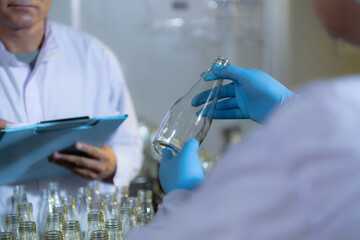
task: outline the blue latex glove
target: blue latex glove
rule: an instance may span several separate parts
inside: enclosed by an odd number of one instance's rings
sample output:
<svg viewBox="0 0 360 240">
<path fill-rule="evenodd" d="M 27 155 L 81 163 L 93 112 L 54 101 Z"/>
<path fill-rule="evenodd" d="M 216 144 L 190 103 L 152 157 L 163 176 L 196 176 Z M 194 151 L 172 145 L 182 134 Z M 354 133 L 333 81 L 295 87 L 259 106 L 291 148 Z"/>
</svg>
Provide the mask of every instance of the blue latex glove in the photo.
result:
<svg viewBox="0 0 360 240">
<path fill-rule="evenodd" d="M 269 113 L 275 108 L 281 105 L 295 95 L 275 79 L 263 72 L 258 70 L 244 68 L 228 65 L 230 66 L 217 66 L 213 67 L 212 72 L 203 80 L 208 81 L 218 79 L 228 79 L 234 81 L 221 87 L 219 94 L 219 100 L 223 100 L 216 104 L 216 109 L 211 117 L 214 119 L 251 119 L 259 123 L 263 122 Z M 198 106 L 204 103 L 208 96 L 207 92 L 203 92 L 193 99 L 192 104 L 194 106 Z"/>
<path fill-rule="evenodd" d="M 160 183 L 165 193 L 168 193 L 174 190 L 178 189 L 182 189 L 191 190 L 205 180 L 202 164 L 199 158 L 197 153 L 199 146 L 199 142 L 195 139 L 190 139 L 184 146 L 180 152 L 174 156 L 174 153 L 168 148 L 163 149 L 162 154 L 162 160 L 160 164 L 159 171 L 159 177 Z"/>
</svg>

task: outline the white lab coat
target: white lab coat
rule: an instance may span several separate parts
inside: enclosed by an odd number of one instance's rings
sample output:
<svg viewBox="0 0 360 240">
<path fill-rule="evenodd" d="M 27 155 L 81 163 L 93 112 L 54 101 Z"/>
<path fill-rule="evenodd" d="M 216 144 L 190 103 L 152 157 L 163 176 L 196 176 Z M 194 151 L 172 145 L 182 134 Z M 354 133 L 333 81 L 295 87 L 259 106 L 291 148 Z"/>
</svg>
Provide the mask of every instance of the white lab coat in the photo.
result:
<svg viewBox="0 0 360 240">
<path fill-rule="evenodd" d="M 142 161 L 142 151 L 141 142 L 138 136 L 138 130 L 136 117 L 132 102 L 121 69 L 115 56 L 109 49 L 96 39 L 86 34 L 63 25 L 47 22 L 44 44 L 40 51 L 35 67 L 32 72 L 29 65 L 17 60 L 15 55 L 5 49 L 4 45 L 0 41 L 0 118 L 16 123 L 36 123 L 40 121 L 81 116 L 88 116 L 92 117 L 107 116 L 118 114 L 128 114 L 129 118 L 120 127 L 108 142 L 117 157 L 117 166 L 116 173 L 113 179 L 115 184 L 119 186 L 126 186 L 138 174 Z M 76 196 L 77 187 L 86 185 L 87 181 L 76 176 L 59 178 L 30 181 L 25 183 L 29 201 L 33 203 L 35 217 L 37 212 L 36 203 L 39 198 L 41 189 L 46 187 L 48 181 L 58 181 L 61 189 L 65 189 L 69 193 Z M 12 194 L 12 185 L 1 185 L 0 190 L 0 213 L 5 215 L 11 207 L 7 205 Z M 101 184 L 100 191 L 105 192 L 115 190 L 112 184 Z"/>
<path fill-rule="evenodd" d="M 352 240 L 360 239 L 360 76 L 348 76 L 333 82 L 316 83 L 300 91 L 300 96 L 291 100 L 274 114 L 265 125 L 249 136 L 243 141 L 228 149 L 204 185 L 192 193 L 184 190 L 173 191 L 165 197 L 162 208 L 149 227 L 135 230 L 126 240 L 152 239 L 163 240 L 167 239 L 226 240 Z"/>
</svg>

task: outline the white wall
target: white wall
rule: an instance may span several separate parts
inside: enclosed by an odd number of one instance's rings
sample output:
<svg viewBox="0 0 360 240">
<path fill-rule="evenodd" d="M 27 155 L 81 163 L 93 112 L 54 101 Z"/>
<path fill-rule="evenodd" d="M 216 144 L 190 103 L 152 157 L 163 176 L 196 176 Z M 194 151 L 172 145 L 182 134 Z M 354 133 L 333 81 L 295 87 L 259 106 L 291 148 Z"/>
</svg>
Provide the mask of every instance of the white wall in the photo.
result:
<svg viewBox="0 0 360 240">
<path fill-rule="evenodd" d="M 165 34 L 155 34 L 147 29 L 148 17 L 145 6 L 146 0 L 82 0 L 81 9 L 81 29 L 105 42 L 116 54 L 123 68 L 138 116 L 159 125 L 164 115 L 176 100 L 186 92 L 199 78 L 200 74 L 208 68 L 215 57 L 221 55 L 229 58 L 232 64 L 256 68 L 261 68 L 262 60 L 262 46 L 245 44 L 234 37 L 221 43 L 212 43 L 199 39 L 195 39 L 190 36 L 177 33 Z M 222 128 L 239 124 L 239 120 L 214 121 L 208 136 L 202 144 L 215 155 L 220 154 L 223 147 Z M 53 3 L 50 19 L 71 25 L 71 0 L 59 0 Z M 242 121 L 243 129 L 247 129 L 250 121 Z"/>
<path fill-rule="evenodd" d="M 268 50 L 267 66 L 274 77 L 288 86 L 293 89 L 314 79 L 331 78 L 346 74 L 358 73 L 360 70 L 360 50 L 356 49 L 349 49 L 349 45 L 332 38 L 323 28 L 314 13 L 309 0 L 291 0 L 269 0 L 268 3 L 271 14 L 270 20 L 272 21 L 270 46 Z"/>
</svg>

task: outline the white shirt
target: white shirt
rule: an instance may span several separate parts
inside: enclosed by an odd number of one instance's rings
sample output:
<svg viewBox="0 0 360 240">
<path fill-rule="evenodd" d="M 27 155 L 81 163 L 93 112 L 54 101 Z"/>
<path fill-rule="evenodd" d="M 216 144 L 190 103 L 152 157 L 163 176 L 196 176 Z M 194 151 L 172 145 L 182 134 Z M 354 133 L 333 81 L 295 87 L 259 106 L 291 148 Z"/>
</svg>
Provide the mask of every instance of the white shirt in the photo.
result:
<svg viewBox="0 0 360 240">
<path fill-rule="evenodd" d="M 44 43 L 32 72 L 28 64 L 18 61 L 13 53 L 8 51 L 0 41 L 0 118 L 16 123 L 36 123 L 40 121 L 81 116 L 95 117 L 128 114 L 129 118 L 123 123 L 108 142 L 115 154 L 117 159 L 116 173 L 113 179 L 114 183 L 119 186 L 128 185 L 133 178 L 138 174 L 142 161 L 142 149 L 139 137 L 136 117 L 132 102 L 121 69 L 115 56 L 109 49 L 96 39 L 84 33 L 56 23 L 47 23 Z M 36 201 L 40 194 L 40 190 L 45 187 L 50 180 L 59 181 L 61 189 L 65 189 L 73 195 L 77 192 L 77 187 L 86 185 L 87 181 L 75 176 L 63 178 L 48 179 L 24 183 L 29 196 L 29 201 Z M 2 185 L 0 189 L 1 202 L 6 205 L 5 198 L 12 196 L 12 187 Z M 110 191 L 113 185 L 103 184 L 99 190 Z"/>
<path fill-rule="evenodd" d="M 133 232 L 126 240 L 150 239 L 225 240 L 231 239 L 246 240 L 360 240 L 360 76 L 350 76 L 331 83 L 316 83 L 300 92 L 300 97 L 291 100 L 269 119 L 266 125 L 255 132 L 245 140 L 230 148 L 222 158 L 205 184 L 193 193 L 183 190 L 175 190 L 165 197 L 162 208 L 150 226 Z"/>
</svg>

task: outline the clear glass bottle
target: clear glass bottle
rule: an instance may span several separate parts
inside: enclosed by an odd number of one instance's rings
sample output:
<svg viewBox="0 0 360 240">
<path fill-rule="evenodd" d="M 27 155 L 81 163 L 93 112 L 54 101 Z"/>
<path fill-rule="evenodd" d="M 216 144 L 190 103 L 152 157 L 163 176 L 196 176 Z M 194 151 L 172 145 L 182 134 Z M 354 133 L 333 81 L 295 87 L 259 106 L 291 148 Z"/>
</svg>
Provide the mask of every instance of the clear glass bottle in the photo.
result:
<svg viewBox="0 0 360 240">
<path fill-rule="evenodd" d="M 16 214 L 7 214 L 5 218 L 6 228 L 6 232 L 10 232 L 12 233 L 15 240 L 18 240 L 19 238 L 19 226 L 21 222 L 21 218 L 20 215 Z"/>
<path fill-rule="evenodd" d="M 153 146 L 158 154 L 162 155 L 162 150 L 166 147 L 170 148 L 175 154 L 179 151 L 187 141 L 193 138 L 197 139 L 201 145 L 208 132 L 212 121 L 210 117 L 212 115 L 217 103 L 218 96 L 222 83 L 222 79 L 211 81 L 204 81 L 203 79 L 211 73 L 211 67 L 216 66 L 222 66 L 229 65 L 229 60 L 218 56 L 214 61 L 210 68 L 190 90 L 182 97 L 175 102 L 164 118 L 160 126 L 153 142 Z M 207 96 L 200 94 L 207 90 L 208 95 Z M 195 103 L 200 103 L 202 104 L 194 108 Z"/>
<path fill-rule="evenodd" d="M 65 221 L 63 225 L 63 239 L 66 240 L 79 240 L 83 239 L 81 237 L 80 225 L 78 221 L 74 220 L 68 220 L 70 221 Z"/>
<path fill-rule="evenodd" d="M 91 232 L 91 235 L 90 240 L 108 240 L 108 236 L 106 231 L 104 230 L 98 230 Z"/>
<path fill-rule="evenodd" d="M 18 213 L 23 221 L 34 221 L 33 216 L 33 208 L 32 203 L 28 202 L 23 202 L 18 204 Z"/>
<path fill-rule="evenodd" d="M 118 218 L 119 215 L 118 210 L 117 201 L 117 197 L 115 193 L 107 193 L 103 195 L 104 208 L 104 212 L 105 220 L 113 219 Z"/>
<path fill-rule="evenodd" d="M 122 232 L 121 234 L 122 227 L 121 223 L 119 219 L 113 219 L 109 220 L 106 220 L 105 223 L 105 230 L 107 231 L 108 235 L 108 239 L 111 240 L 122 240 Z"/>
<path fill-rule="evenodd" d="M 137 197 L 128 197 L 127 206 L 131 207 L 130 208 L 130 213 L 132 221 L 132 226 L 135 227 L 136 227 L 137 207 L 138 209 L 138 201 Z"/>
<path fill-rule="evenodd" d="M 13 233 L 9 232 L 0 232 L 0 240 L 13 240 L 15 239 L 13 235 Z"/>
<path fill-rule="evenodd" d="M 120 208 L 120 218 L 122 226 L 122 237 L 125 238 L 125 237 L 128 233 L 133 227 L 132 223 L 131 214 L 130 215 L 131 208 L 127 206 L 125 206 Z"/>
<path fill-rule="evenodd" d="M 88 182 L 87 186 L 89 191 L 91 191 L 91 196 L 92 200 L 97 200 L 98 202 L 101 198 L 100 199 L 100 194 L 99 181 L 97 180 L 93 180 L 89 182 Z"/>
<path fill-rule="evenodd" d="M 45 234 L 45 240 L 63 240 L 63 235 L 61 231 L 47 231 Z"/>
<path fill-rule="evenodd" d="M 47 188 L 51 197 L 52 201 L 52 205 L 57 205 L 61 204 L 61 198 L 60 194 L 59 183 L 57 182 L 49 182 Z"/>
<path fill-rule="evenodd" d="M 137 227 L 145 226 L 150 224 L 152 218 L 151 214 L 147 213 L 139 213 L 137 216 Z"/>
<path fill-rule="evenodd" d="M 88 212 L 96 211 L 100 211 L 100 212 L 104 213 L 104 202 L 99 200 L 93 200 L 87 205 L 89 205 L 88 210 Z"/>
<path fill-rule="evenodd" d="M 68 210 L 67 205 L 62 204 L 58 204 L 53 206 L 53 213 L 57 213 L 62 215 L 62 220 L 65 221 L 69 220 L 67 216 Z"/>
<path fill-rule="evenodd" d="M 141 189 L 137 191 L 138 205 L 138 209 L 137 213 L 146 213 L 150 214 L 151 217 L 151 219 L 154 214 L 154 210 L 152 202 L 152 191 L 150 190 L 145 190 Z"/>
<path fill-rule="evenodd" d="M 11 213 L 16 214 L 18 213 L 18 205 L 21 203 L 27 202 L 27 198 L 26 194 L 19 194 L 21 195 L 16 195 L 12 196 L 11 202 L 12 201 Z"/>
<path fill-rule="evenodd" d="M 83 240 L 85 233 L 85 232 L 87 228 L 87 207 L 88 201 L 91 201 L 91 195 L 88 190 L 88 189 L 84 187 L 80 187 L 79 189 L 78 187 L 76 202 L 76 208 L 78 215 L 80 226 L 81 232 L 82 230 L 81 236 Z"/>
<path fill-rule="evenodd" d="M 85 240 L 90 240 L 91 233 L 94 231 L 99 230 L 104 230 L 104 216 L 102 212 L 98 211 L 94 212 L 89 212 L 88 217 L 88 225 L 85 237 Z"/>
<path fill-rule="evenodd" d="M 74 197 L 70 195 L 67 195 L 61 198 L 61 200 L 63 205 L 67 206 L 67 220 L 79 220 L 78 215 L 76 209 L 76 201 L 75 197 Z"/>
<path fill-rule="evenodd" d="M 32 221 L 23 221 L 25 222 L 21 222 L 19 228 L 20 238 L 18 239 L 23 240 L 39 240 L 38 237 L 36 230 L 36 223 Z"/>
<path fill-rule="evenodd" d="M 11 213 L 17 214 L 17 207 L 19 203 L 23 202 L 27 202 L 25 187 L 24 185 L 15 185 L 13 188 L 13 195 L 11 199 L 12 204 Z"/>
<path fill-rule="evenodd" d="M 50 213 L 49 215 L 48 213 L 47 220 L 46 228 L 45 232 L 52 231 L 62 231 L 63 217 L 61 213 Z"/>
<path fill-rule="evenodd" d="M 42 235 L 42 239 L 45 235 L 46 227 L 46 223 L 48 214 L 53 213 L 53 198 L 51 192 L 48 188 L 44 189 L 43 189 L 41 193 L 41 201 L 40 208 L 38 216 L 38 222 L 37 220 L 38 226 L 38 230 L 41 237 Z"/>
</svg>

